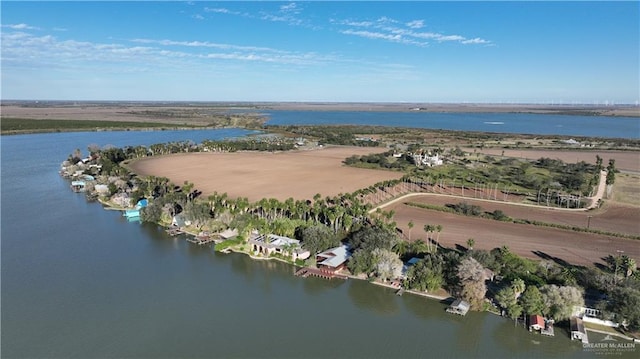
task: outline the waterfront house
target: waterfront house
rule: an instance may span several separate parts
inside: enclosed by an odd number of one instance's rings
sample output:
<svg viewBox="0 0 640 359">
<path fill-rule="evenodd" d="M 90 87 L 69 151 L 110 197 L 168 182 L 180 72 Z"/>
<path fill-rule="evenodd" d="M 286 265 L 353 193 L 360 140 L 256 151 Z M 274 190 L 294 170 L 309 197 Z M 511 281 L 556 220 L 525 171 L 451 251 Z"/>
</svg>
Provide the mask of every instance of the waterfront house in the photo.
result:
<svg viewBox="0 0 640 359">
<path fill-rule="evenodd" d="M 583 343 L 588 343 L 588 338 L 587 333 L 581 318 L 574 316 L 570 318 L 571 340 L 579 340 Z"/>
<path fill-rule="evenodd" d="M 349 246 L 345 244 L 342 245 L 317 254 L 316 257 L 316 263 L 318 268 L 324 271 L 333 272 L 337 272 L 346 267 L 346 261 L 350 258 L 351 254 L 349 250 Z"/>
<path fill-rule="evenodd" d="M 268 256 L 274 254 L 279 254 L 287 256 L 291 256 L 292 260 L 305 259 L 310 258 L 310 252 L 301 248 L 300 245 L 300 241 L 290 238 L 282 236 L 278 236 L 273 234 L 266 235 L 252 234 L 248 242 L 251 246 L 252 251 L 257 254 L 259 253 Z"/>
<path fill-rule="evenodd" d="M 71 184 L 71 189 L 75 192 L 84 192 L 86 188 L 86 184 L 85 181 L 72 181 Z"/>
<path fill-rule="evenodd" d="M 470 308 L 470 304 L 467 302 L 461 299 L 457 299 L 445 310 L 448 312 L 454 314 L 462 315 L 462 316 L 466 315 Z"/>
<path fill-rule="evenodd" d="M 171 226 L 175 227 L 180 228 L 187 226 L 191 224 L 190 221 L 186 220 L 183 214 L 182 213 L 176 214 L 178 215 L 173 216 Z"/>
<path fill-rule="evenodd" d="M 529 320 L 529 330 L 532 331 L 541 331 L 544 327 L 545 329 L 545 322 L 543 317 L 539 315 L 530 315 Z"/>
</svg>

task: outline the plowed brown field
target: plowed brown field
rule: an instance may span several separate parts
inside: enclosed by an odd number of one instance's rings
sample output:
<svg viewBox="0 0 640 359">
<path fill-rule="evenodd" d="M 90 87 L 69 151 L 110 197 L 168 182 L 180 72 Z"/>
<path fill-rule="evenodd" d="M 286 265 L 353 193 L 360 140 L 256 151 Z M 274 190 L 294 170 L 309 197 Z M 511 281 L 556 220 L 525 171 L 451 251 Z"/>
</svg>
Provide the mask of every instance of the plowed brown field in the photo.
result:
<svg viewBox="0 0 640 359">
<path fill-rule="evenodd" d="M 362 155 L 383 152 L 385 148 L 343 147 L 336 146 L 313 150 L 281 152 L 277 153 L 255 152 L 220 153 L 196 153 L 151 157 L 135 161 L 130 165 L 133 171 L 141 175 L 150 175 L 166 177 L 176 184 L 181 184 L 187 181 L 194 183 L 195 187 L 203 192 L 204 197 L 216 191 L 220 193 L 226 192 L 231 198 L 246 197 L 251 201 L 257 201 L 263 198 L 275 198 L 283 201 L 290 197 L 301 200 L 312 199 L 316 193 L 320 193 L 323 197 L 336 195 L 340 193 L 349 193 L 382 181 L 401 178 L 402 173 L 396 172 L 355 168 L 344 166 L 341 161 L 352 155 Z"/>
<path fill-rule="evenodd" d="M 615 255 L 621 252 L 640 261 L 640 241 L 636 240 L 539 226 L 508 223 L 482 218 L 461 216 L 455 214 L 423 209 L 406 205 L 401 201 L 390 205 L 384 209 L 395 211 L 394 219 L 405 234 L 409 233 L 408 222 L 413 221 L 412 240 L 427 237 L 423 230 L 424 224 L 439 224 L 444 228 L 440 234 L 440 244 L 446 247 L 467 246 L 466 242 L 470 237 L 475 240 L 475 249 L 484 249 L 488 250 L 506 245 L 516 254 L 529 258 L 540 259 L 536 252 L 541 252 L 573 264 L 588 265 L 603 263 L 602 258 L 610 254 Z M 506 204 L 480 204 L 485 211 L 501 208 L 508 216 L 536 219 L 547 222 L 573 224 L 586 227 L 587 212 L 564 213 L 554 210 L 544 214 L 548 210 L 513 206 Z M 600 226 L 604 229 L 617 226 L 633 233 L 638 235 L 637 228 L 638 208 L 612 207 L 594 215 L 590 226 Z M 430 198 L 422 200 L 431 204 L 459 203 L 455 198 Z"/>
</svg>

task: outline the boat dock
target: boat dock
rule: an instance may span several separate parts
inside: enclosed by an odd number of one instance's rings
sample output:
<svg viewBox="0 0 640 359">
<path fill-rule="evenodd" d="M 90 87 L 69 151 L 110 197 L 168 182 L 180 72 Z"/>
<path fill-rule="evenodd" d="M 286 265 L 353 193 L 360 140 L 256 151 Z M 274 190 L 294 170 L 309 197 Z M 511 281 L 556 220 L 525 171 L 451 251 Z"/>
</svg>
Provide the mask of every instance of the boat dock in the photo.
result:
<svg viewBox="0 0 640 359">
<path fill-rule="evenodd" d="M 311 275 L 322 278 L 327 279 L 337 278 L 347 280 L 348 276 L 343 275 L 332 272 L 327 271 L 323 271 L 317 268 L 303 267 L 296 271 L 294 275 L 305 278 Z"/>
<path fill-rule="evenodd" d="M 396 295 L 401 296 L 404 294 L 405 290 L 404 288 L 400 288 L 396 291 Z"/>
<path fill-rule="evenodd" d="M 181 229 L 173 227 L 174 228 L 168 228 L 166 231 L 169 235 L 174 236 L 185 233 L 181 230 Z"/>
<path fill-rule="evenodd" d="M 215 242 L 215 238 L 212 236 L 204 234 L 200 235 L 199 235 L 192 237 L 188 237 L 186 240 L 191 243 L 196 243 L 194 244 L 202 245 L 210 243 Z"/>
</svg>

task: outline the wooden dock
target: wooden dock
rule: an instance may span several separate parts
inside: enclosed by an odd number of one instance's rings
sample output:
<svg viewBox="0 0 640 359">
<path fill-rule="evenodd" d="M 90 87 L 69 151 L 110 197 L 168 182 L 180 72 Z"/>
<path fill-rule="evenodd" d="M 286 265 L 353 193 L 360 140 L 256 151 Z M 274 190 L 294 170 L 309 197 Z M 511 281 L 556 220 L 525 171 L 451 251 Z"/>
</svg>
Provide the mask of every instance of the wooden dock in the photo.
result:
<svg viewBox="0 0 640 359">
<path fill-rule="evenodd" d="M 345 280 L 349 277 L 344 275 L 338 274 L 333 272 L 323 271 L 317 268 L 303 267 L 296 271 L 294 275 L 305 278 L 311 275 L 322 278 L 327 279 L 331 279 L 336 278 Z"/>
<path fill-rule="evenodd" d="M 166 231 L 169 235 L 174 236 L 185 233 L 180 229 L 178 228 L 168 228 Z"/>
<path fill-rule="evenodd" d="M 196 236 L 194 237 L 188 237 L 186 240 L 189 242 L 200 245 L 208 244 L 216 241 L 215 240 L 213 237 L 207 236 Z"/>
</svg>

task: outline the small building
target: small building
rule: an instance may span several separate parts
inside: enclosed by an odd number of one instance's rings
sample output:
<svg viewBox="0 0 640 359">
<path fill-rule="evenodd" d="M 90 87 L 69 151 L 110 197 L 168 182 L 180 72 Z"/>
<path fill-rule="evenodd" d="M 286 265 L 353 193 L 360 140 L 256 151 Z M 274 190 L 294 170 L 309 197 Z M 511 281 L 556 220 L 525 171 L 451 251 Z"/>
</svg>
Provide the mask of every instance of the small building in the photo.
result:
<svg viewBox="0 0 640 359">
<path fill-rule="evenodd" d="M 139 209 L 147 207 L 148 203 L 148 200 L 145 198 L 143 198 L 138 201 L 135 207 L 135 208 L 139 210 Z"/>
<path fill-rule="evenodd" d="M 224 240 L 228 240 L 237 236 L 238 236 L 238 230 L 236 229 L 226 229 L 218 234 L 221 239 Z"/>
<path fill-rule="evenodd" d="M 543 317 L 539 315 L 530 315 L 529 320 L 529 330 L 532 331 L 540 331 L 545 328 L 545 322 Z"/>
<path fill-rule="evenodd" d="M 86 188 L 86 184 L 85 181 L 72 181 L 71 184 L 71 189 L 75 192 L 84 192 Z"/>
<path fill-rule="evenodd" d="M 177 214 L 178 215 L 173 216 L 171 226 L 179 228 L 185 227 L 190 225 L 191 223 L 190 221 L 186 220 L 185 216 L 181 213 Z"/>
<path fill-rule="evenodd" d="M 574 316 L 570 318 L 571 340 L 579 340 L 583 343 L 588 343 L 588 338 L 586 330 L 583 323 L 582 319 Z"/>
<path fill-rule="evenodd" d="M 461 299 L 457 299 L 445 310 L 448 312 L 454 314 L 462 315 L 462 316 L 466 315 L 470 308 L 470 304 L 467 302 Z"/>
<path fill-rule="evenodd" d="M 318 268 L 324 271 L 335 272 L 345 268 L 347 260 L 350 258 L 351 254 L 349 250 L 349 246 L 345 244 L 341 245 L 343 246 L 336 247 L 320 253 L 316 254 L 316 264 Z"/>
</svg>

